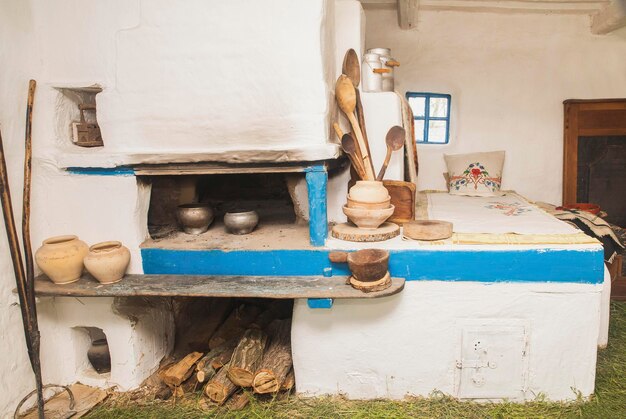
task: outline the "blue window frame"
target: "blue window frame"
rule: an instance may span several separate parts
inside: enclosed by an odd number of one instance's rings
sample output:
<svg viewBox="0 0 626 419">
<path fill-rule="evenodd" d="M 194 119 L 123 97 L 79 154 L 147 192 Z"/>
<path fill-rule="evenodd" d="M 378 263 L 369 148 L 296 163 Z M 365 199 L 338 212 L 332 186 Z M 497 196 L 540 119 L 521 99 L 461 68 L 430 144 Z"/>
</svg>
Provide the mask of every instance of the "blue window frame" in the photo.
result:
<svg viewBox="0 0 626 419">
<path fill-rule="evenodd" d="M 416 144 L 446 144 L 449 142 L 450 120 L 451 95 L 447 94 L 407 92 L 406 97 L 411 107 L 414 114 Z"/>
</svg>

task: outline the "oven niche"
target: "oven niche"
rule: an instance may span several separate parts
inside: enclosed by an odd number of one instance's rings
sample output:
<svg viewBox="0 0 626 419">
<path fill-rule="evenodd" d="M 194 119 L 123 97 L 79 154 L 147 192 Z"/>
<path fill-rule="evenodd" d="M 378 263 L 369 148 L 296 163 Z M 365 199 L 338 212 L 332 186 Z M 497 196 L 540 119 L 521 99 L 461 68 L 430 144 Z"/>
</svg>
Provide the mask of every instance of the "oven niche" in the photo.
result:
<svg viewBox="0 0 626 419">
<path fill-rule="evenodd" d="M 292 232 L 299 231 L 295 236 L 308 240 L 308 224 L 304 221 L 299 208 L 307 204 L 300 205 L 297 198 L 296 185 L 289 177 L 294 175 L 276 174 L 218 174 L 220 175 L 168 176 L 153 176 L 142 179 L 151 184 L 151 195 L 148 216 L 148 228 L 151 240 L 168 241 L 184 240 L 186 247 L 193 248 L 195 242 L 203 243 L 203 247 L 218 247 L 238 237 L 246 241 L 262 236 L 265 243 L 269 243 L 273 234 L 284 238 Z M 238 235 L 235 228 L 226 226 L 224 222 L 236 217 L 226 215 L 253 211 L 258 215 L 258 223 L 250 234 Z M 179 208 L 190 204 L 200 204 L 209 209 L 200 224 L 192 226 L 197 230 L 188 229 L 183 225 Z M 207 230 L 206 222 L 210 222 Z"/>
</svg>

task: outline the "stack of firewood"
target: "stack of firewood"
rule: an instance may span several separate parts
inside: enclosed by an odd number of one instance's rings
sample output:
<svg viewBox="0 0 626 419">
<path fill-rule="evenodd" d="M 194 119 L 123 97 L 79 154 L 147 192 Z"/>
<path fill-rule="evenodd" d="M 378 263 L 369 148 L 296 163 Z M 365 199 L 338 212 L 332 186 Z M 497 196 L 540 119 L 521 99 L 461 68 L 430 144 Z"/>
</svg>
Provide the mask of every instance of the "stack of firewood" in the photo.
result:
<svg viewBox="0 0 626 419">
<path fill-rule="evenodd" d="M 230 399 L 229 404 L 237 408 L 245 406 L 250 399 L 243 389 L 256 394 L 275 394 L 282 391 L 290 392 L 294 388 L 295 380 L 292 366 L 291 345 L 291 320 L 284 310 L 271 305 L 264 308 L 254 304 L 240 304 L 224 317 L 219 313 L 212 313 L 211 317 L 226 320 L 213 327 L 214 331 L 208 339 L 208 351 L 194 351 L 161 369 L 158 373 L 158 377 L 175 395 L 180 396 L 200 390 L 212 402 L 221 406 Z M 230 305 L 224 305 L 224 312 L 230 309 Z M 217 323 L 213 320 L 207 323 Z"/>
</svg>

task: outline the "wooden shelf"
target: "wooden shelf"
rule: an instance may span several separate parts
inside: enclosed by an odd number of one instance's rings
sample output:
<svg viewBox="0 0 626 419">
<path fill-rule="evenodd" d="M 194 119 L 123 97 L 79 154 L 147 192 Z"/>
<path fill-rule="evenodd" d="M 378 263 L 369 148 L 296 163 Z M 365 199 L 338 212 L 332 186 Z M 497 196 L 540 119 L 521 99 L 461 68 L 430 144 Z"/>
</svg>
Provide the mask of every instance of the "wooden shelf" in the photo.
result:
<svg viewBox="0 0 626 419">
<path fill-rule="evenodd" d="M 187 296 L 192 297 L 223 297 L 288 299 L 301 298 L 329 298 L 338 299 L 375 298 L 392 295 L 401 292 L 406 281 L 402 278 L 392 278 L 392 285 L 384 291 L 367 293 L 357 290 L 346 284 L 346 277 L 295 276 L 204 276 L 182 275 L 126 275 L 123 280 L 115 284 L 103 285 L 87 274 L 76 282 L 64 285 L 56 285 L 43 275 L 35 280 L 36 296 L 112 297 L 150 296 L 159 297 Z"/>
<path fill-rule="evenodd" d="M 303 173 L 308 171 L 313 166 L 317 165 L 325 167 L 329 170 L 335 169 L 346 163 L 346 160 L 338 158 L 315 162 L 294 162 L 272 163 L 238 163 L 216 162 L 178 163 L 154 164 L 140 164 L 133 167 L 135 174 L 139 176 L 180 175 L 234 174 L 252 174 L 275 173 Z"/>
</svg>

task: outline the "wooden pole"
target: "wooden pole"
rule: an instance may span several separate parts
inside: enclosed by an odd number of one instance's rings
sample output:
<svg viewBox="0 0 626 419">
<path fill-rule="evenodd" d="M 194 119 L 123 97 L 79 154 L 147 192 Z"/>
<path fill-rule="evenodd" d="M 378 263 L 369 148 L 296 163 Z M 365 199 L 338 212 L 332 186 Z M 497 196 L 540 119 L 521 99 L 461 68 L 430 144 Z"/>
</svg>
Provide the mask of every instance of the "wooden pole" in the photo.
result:
<svg viewBox="0 0 626 419">
<path fill-rule="evenodd" d="M 44 400 L 43 397 L 43 386 L 41 373 L 40 352 L 40 333 L 38 327 L 38 323 L 36 309 L 36 302 L 34 284 L 35 280 L 34 275 L 34 264 L 30 233 L 30 201 L 32 177 L 32 119 L 36 81 L 31 79 L 29 83 L 26 114 L 25 131 L 24 181 L 22 216 L 22 237 L 24 249 L 25 265 L 25 278 L 27 285 L 27 309 L 30 313 L 29 320 L 31 324 L 29 332 L 31 336 L 32 344 L 32 349 L 31 362 L 36 380 L 37 400 L 39 415 L 41 419 L 43 419 Z"/>
<path fill-rule="evenodd" d="M 0 198 L 2 206 L 4 222 L 12 260 L 14 271 L 27 348 L 31 365 L 35 374 L 38 398 L 38 408 L 39 418 L 43 419 L 43 403 L 39 354 L 39 333 L 37 329 L 36 310 L 34 306 L 30 307 L 27 279 L 23 264 L 12 206 L 8 176 L 1 133 L 0 134 Z M 33 106 L 29 106 L 31 113 Z"/>
</svg>

